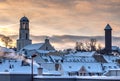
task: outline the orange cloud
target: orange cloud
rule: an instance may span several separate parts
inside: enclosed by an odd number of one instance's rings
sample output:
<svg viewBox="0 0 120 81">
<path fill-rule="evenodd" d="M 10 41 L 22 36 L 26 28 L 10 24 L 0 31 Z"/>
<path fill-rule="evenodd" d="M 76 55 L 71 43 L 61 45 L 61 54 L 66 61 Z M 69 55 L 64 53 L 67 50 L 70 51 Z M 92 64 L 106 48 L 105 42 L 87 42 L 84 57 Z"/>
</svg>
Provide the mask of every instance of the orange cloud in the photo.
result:
<svg viewBox="0 0 120 81">
<path fill-rule="evenodd" d="M 31 35 L 39 36 L 42 35 L 50 35 L 48 36 L 57 35 L 63 35 L 67 34 L 69 35 L 88 36 L 86 35 L 91 36 L 104 35 L 104 28 L 108 22 L 112 26 L 113 30 L 113 35 L 116 36 L 120 36 L 120 28 L 119 30 L 120 23 L 119 25 L 120 20 L 119 17 L 120 13 L 119 8 L 120 10 L 120 0 L 108 0 L 110 1 L 102 0 L 4 0 L 0 1 L 0 14 L 1 12 L 0 19 L 0 32 L 1 34 L 10 35 L 18 35 L 19 31 L 19 21 L 21 17 L 25 15 L 26 16 L 29 18 L 30 22 L 30 31 Z"/>
</svg>

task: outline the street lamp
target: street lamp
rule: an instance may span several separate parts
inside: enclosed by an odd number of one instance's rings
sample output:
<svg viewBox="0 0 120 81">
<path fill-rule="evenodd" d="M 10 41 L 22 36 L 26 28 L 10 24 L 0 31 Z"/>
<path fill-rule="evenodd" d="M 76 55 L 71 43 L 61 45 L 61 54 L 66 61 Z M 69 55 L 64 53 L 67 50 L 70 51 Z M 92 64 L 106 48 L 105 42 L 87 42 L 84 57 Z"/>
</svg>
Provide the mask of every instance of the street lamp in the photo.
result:
<svg viewBox="0 0 120 81">
<path fill-rule="evenodd" d="M 31 77 L 32 75 L 31 80 L 33 81 L 33 60 L 37 55 L 38 54 L 34 54 L 30 57 L 32 58 L 31 67 L 31 75 L 32 73 Z"/>
</svg>

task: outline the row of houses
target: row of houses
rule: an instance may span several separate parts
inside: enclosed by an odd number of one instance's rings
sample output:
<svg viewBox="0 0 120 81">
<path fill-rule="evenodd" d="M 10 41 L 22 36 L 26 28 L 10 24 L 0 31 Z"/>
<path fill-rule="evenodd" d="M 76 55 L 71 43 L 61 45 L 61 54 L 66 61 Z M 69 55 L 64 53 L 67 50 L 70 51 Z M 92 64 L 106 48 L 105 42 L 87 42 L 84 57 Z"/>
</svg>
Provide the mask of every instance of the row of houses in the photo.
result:
<svg viewBox="0 0 120 81">
<path fill-rule="evenodd" d="M 8 57 L 6 57 L 11 59 L 6 59 L 6 61 L 2 60 L 0 66 L 2 68 L 1 72 L 20 72 L 24 73 L 24 70 L 28 71 L 28 73 L 30 73 L 31 61 L 33 58 L 31 57 L 34 53 L 35 54 L 38 56 L 34 57 L 34 59 L 35 64 L 34 65 L 35 68 L 34 68 L 36 75 L 37 73 L 37 71 L 36 71 L 39 67 L 43 69 L 38 69 L 40 70 L 39 74 L 45 76 L 45 75 L 50 76 L 54 75 L 55 76 L 101 76 L 113 69 L 119 70 L 120 69 L 120 65 L 118 61 L 120 60 L 120 59 L 119 55 L 111 54 L 112 53 L 111 36 L 111 30 L 112 30 L 109 24 L 105 27 L 105 39 L 106 43 L 105 44 L 105 49 L 102 51 L 106 51 L 104 55 L 98 53 L 94 51 L 88 52 L 75 52 L 77 51 L 68 52 L 60 51 L 62 52 L 55 50 L 55 49 L 50 43 L 49 39 L 47 37 L 43 43 L 40 43 L 32 44 L 32 40 L 29 39 L 29 21 L 27 17 L 22 17 L 20 20 L 20 25 L 19 38 L 17 41 L 17 53 L 13 51 L 9 52 L 10 51 L 3 51 L 2 54 L 6 53 Z M 27 64 L 25 63 L 23 62 L 27 62 Z M 114 50 L 116 50 L 115 48 Z M 37 64 L 37 68 L 36 66 Z M 1 48 L 2 50 L 2 47 Z M 17 68 L 18 67 L 20 68 Z M 19 70 L 20 69 L 22 70 Z"/>
</svg>

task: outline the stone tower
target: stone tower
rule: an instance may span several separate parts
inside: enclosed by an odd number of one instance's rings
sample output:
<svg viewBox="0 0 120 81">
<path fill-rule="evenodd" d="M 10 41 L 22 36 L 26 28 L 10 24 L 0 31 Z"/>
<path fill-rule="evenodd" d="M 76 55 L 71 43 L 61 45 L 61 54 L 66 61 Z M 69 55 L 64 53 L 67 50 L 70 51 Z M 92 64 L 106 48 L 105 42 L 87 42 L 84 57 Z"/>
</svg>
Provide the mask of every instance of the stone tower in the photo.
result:
<svg viewBox="0 0 120 81">
<path fill-rule="evenodd" d="M 19 39 L 17 41 L 17 51 L 18 51 L 25 46 L 31 44 L 32 42 L 29 38 L 29 22 L 28 18 L 24 16 L 24 17 L 21 18 L 20 21 L 19 36 Z"/>
<path fill-rule="evenodd" d="M 110 25 L 108 24 L 107 24 L 104 30 L 105 30 L 105 52 L 107 53 L 111 53 L 112 49 L 112 29 Z"/>
</svg>

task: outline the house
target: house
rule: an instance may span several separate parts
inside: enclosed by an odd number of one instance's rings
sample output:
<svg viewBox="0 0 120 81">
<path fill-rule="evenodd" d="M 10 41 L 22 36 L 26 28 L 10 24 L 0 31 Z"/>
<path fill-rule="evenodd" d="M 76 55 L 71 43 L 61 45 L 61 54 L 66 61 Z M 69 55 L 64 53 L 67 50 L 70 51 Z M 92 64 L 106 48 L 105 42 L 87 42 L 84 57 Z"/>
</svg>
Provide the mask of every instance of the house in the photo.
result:
<svg viewBox="0 0 120 81">
<path fill-rule="evenodd" d="M 41 43 L 31 44 L 24 47 L 19 51 L 19 54 L 23 54 L 28 57 L 29 57 L 33 54 L 39 54 L 40 56 L 44 56 L 46 54 L 50 52 L 54 52 L 55 50 L 55 49 L 50 43 L 48 38 L 46 38 L 44 43 Z"/>
<path fill-rule="evenodd" d="M 78 62 L 80 63 L 76 63 L 72 62 L 74 63 L 63 63 L 62 62 L 61 67 L 64 72 L 64 75 L 73 76 L 88 76 L 97 75 L 101 75 L 103 71 L 101 67 L 100 63 L 82 63 Z"/>
</svg>

